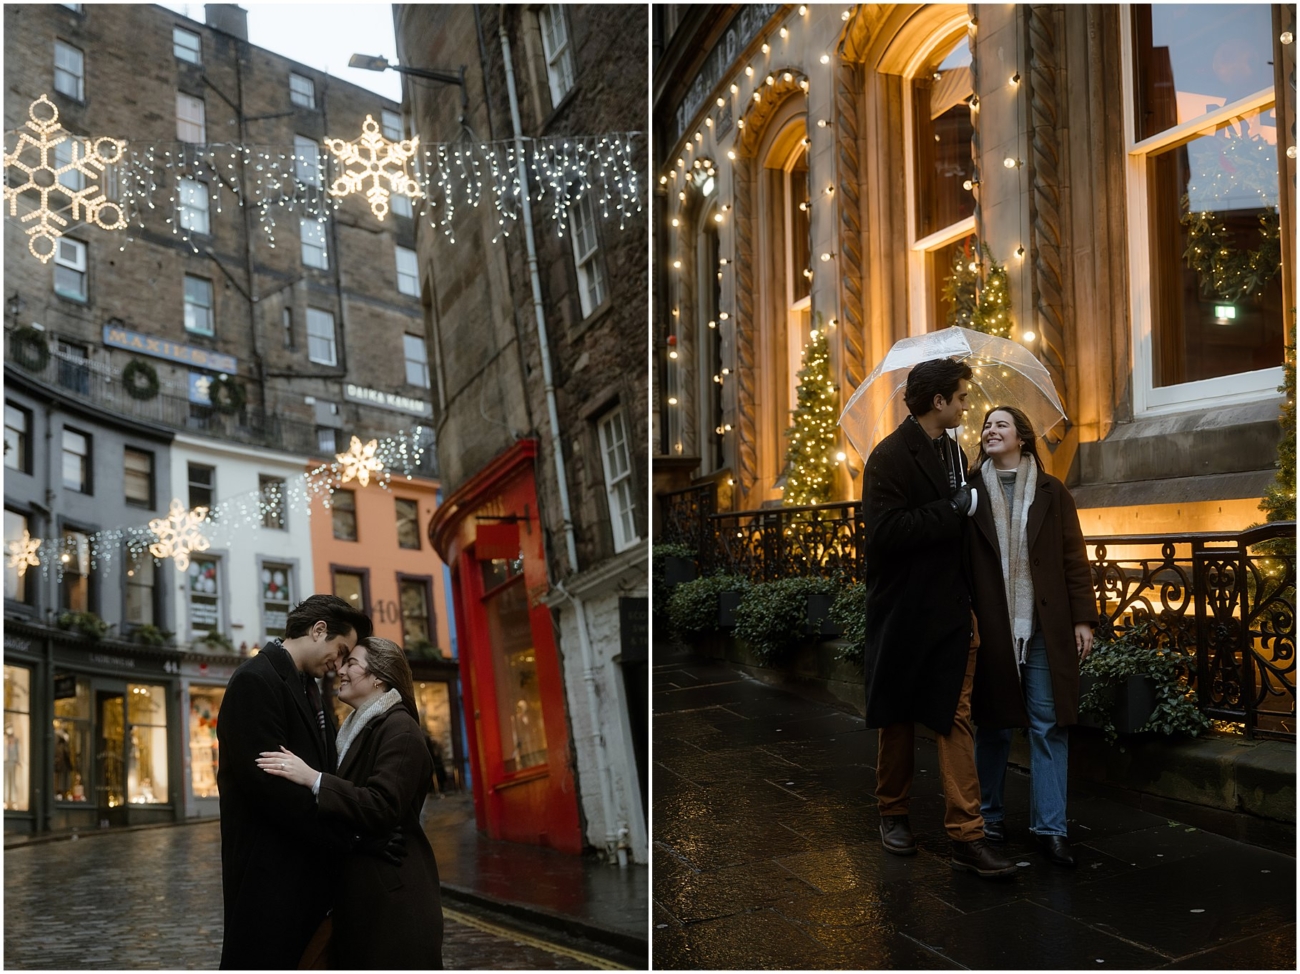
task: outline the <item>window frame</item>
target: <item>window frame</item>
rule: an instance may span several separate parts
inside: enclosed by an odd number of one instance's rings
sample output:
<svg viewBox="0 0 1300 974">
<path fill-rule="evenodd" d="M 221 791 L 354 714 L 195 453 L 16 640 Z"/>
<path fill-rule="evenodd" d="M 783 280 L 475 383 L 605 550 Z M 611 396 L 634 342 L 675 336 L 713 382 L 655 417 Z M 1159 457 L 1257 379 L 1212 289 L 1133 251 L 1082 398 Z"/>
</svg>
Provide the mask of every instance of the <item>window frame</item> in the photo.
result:
<svg viewBox="0 0 1300 974">
<path fill-rule="evenodd" d="M 299 560 L 280 556 L 259 554 L 257 558 L 259 622 L 261 635 L 271 635 L 267 621 L 267 608 L 268 601 L 263 590 L 261 576 L 263 571 L 283 569 L 286 575 L 287 592 L 288 598 L 282 602 L 272 602 L 272 604 L 285 604 L 286 616 L 298 599 L 299 585 L 298 578 Z"/>
<path fill-rule="evenodd" d="M 403 132 L 404 126 L 401 114 L 388 109 L 381 109 L 381 116 L 380 125 L 383 136 L 391 141 L 398 142 L 403 141 L 404 137 Z M 390 125 L 391 118 L 396 120 L 396 125 Z M 397 134 L 390 134 L 394 128 Z"/>
<path fill-rule="evenodd" d="M 34 411 L 15 400 L 5 398 L 5 431 L 7 440 L 9 432 L 13 430 L 18 436 L 18 464 L 9 465 L 7 452 L 4 468 L 28 475 L 32 474 L 33 460 L 32 455 Z M 9 424 L 9 413 L 11 409 L 20 414 L 23 422 L 23 429 L 19 430 Z"/>
<path fill-rule="evenodd" d="M 278 524 L 268 523 L 268 519 L 274 515 L 269 511 L 263 511 L 261 527 L 268 530 L 288 531 L 287 478 L 271 474 L 259 473 L 259 501 L 264 504 L 267 487 L 273 483 L 279 485 L 280 503 L 278 515 Z"/>
<path fill-rule="evenodd" d="M 124 444 L 123 451 L 124 475 L 123 479 L 124 487 L 124 502 L 127 506 L 136 507 L 152 510 L 156 510 L 156 456 L 154 452 L 137 447 L 130 444 Z M 127 490 L 126 486 L 129 481 L 126 474 L 132 472 L 127 464 L 127 457 L 131 452 L 147 459 L 148 467 L 146 472 L 147 480 L 147 486 L 146 497 L 142 500 L 132 498 Z"/>
<path fill-rule="evenodd" d="M 157 625 L 162 617 L 161 594 L 163 589 L 159 584 L 159 569 L 152 556 L 146 548 L 138 555 L 139 563 L 147 563 L 153 566 L 154 573 L 151 584 L 147 586 L 131 581 L 135 577 L 132 573 L 131 552 L 123 546 L 123 591 L 122 618 L 125 626 L 136 627 L 148 624 Z M 130 592 L 132 588 L 149 590 L 149 603 L 153 618 L 146 622 L 137 622 L 129 617 L 130 607 Z"/>
<path fill-rule="evenodd" d="M 183 326 L 186 334 L 211 338 L 215 337 L 215 288 L 211 280 L 197 275 L 186 273 L 183 276 Z M 190 281 L 198 282 L 206 285 L 209 304 L 205 306 L 190 300 Z M 208 330 L 191 327 L 191 317 L 190 308 L 205 309 L 207 318 Z"/>
<path fill-rule="evenodd" d="M 1146 163 L 1149 156 L 1217 129 L 1220 124 L 1250 112 L 1278 106 L 1276 86 L 1257 92 L 1140 141 L 1136 139 L 1135 112 L 1136 81 L 1134 59 L 1133 4 L 1120 6 L 1123 133 L 1125 160 L 1128 294 L 1133 355 L 1131 382 L 1134 417 L 1166 415 L 1191 409 L 1219 407 L 1275 399 L 1284 380 L 1283 366 L 1156 387 L 1154 383 L 1154 326 L 1151 294 L 1144 268 L 1149 267 L 1151 249 Z M 1282 146 L 1279 140 L 1278 152 L 1281 165 Z"/>
<path fill-rule="evenodd" d="M 401 522 L 401 518 L 398 512 L 401 504 L 409 504 L 414 506 L 414 521 L 416 528 L 415 535 L 416 545 L 403 545 L 400 528 L 397 532 L 398 549 L 415 551 L 422 550 L 422 541 L 420 529 L 420 512 L 418 499 L 406 497 L 400 497 L 394 496 L 395 529 Z"/>
<path fill-rule="evenodd" d="M 93 471 L 94 445 L 92 434 L 65 424 L 62 428 L 60 439 L 60 483 L 62 488 L 90 496 L 94 495 Z M 82 475 L 80 487 L 69 487 L 66 478 L 66 459 L 69 454 L 67 439 L 68 432 L 85 440 L 85 450 L 83 454 L 72 453 L 71 455 L 81 457 Z"/>
<path fill-rule="evenodd" d="M 231 562 L 223 553 L 210 550 L 192 555 L 190 566 L 214 561 L 217 566 L 217 580 L 216 591 L 214 595 L 216 622 L 204 628 L 196 628 L 193 611 L 194 601 L 194 592 L 188 569 L 183 573 L 185 598 L 185 620 L 190 639 L 194 640 L 214 629 L 225 632 L 228 628 L 227 621 L 228 598 L 227 585 L 228 570 Z"/>
<path fill-rule="evenodd" d="M 198 66 L 203 65 L 202 54 L 202 35 L 177 25 L 173 25 L 172 37 L 173 55 L 176 59 Z M 181 50 L 190 50 L 187 45 L 177 45 L 181 35 L 194 40 L 193 58 L 179 52 Z"/>
<path fill-rule="evenodd" d="M 178 90 L 176 96 L 177 141 L 188 144 L 203 145 L 207 144 L 206 121 L 206 105 L 204 99 Z M 182 130 L 182 126 L 192 126 L 198 129 L 199 139 L 186 138 L 186 133 Z M 197 105 L 197 115 L 186 114 L 182 112 L 182 108 L 193 108 Z"/>
<path fill-rule="evenodd" d="M 70 590 L 67 581 L 69 575 L 85 579 L 86 590 L 85 599 L 86 608 L 82 611 L 99 612 L 99 585 L 97 573 L 92 569 L 90 562 L 93 557 L 90 550 L 90 537 L 95 533 L 93 529 L 74 522 L 66 521 L 59 525 L 58 534 L 60 548 L 65 548 L 68 533 L 79 535 L 85 539 L 87 561 L 85 574 L 70 572 L 65 568 L 60 570 L 61 577 L 58 582 L 58 608 L 62 611 L 76 611 L 71 608 Z"/>
<path fill-rule="evenodd" d="M 9 568 L 6 561 L 5 574 L 6 585 L 12 576 L 18 584 L 20 591 L 20 596 L 13 596 L 5 595 L 5 602 L 13 604 L 31 607 L 35 605 L 37 592 L 40 586 L 31 584 L 27 573 L 33 570 L 29 567 L 20 578 L 14 569 Z M 15 540 L 21 540 L 21 531 L 26 531 L 31 538 L 33 515 L 31 511 L 7 504 L 4 508 L 6 515 L 10 514 L 22 519 L 20 531 L 16 536 Z"/>
<path fill-rule="evenodd" d="M 88 303 L 88 244 L 80 240 L 64 235 L 57 240 L 53 257 L 54 268 L 60 268 L 69 273 L 78 274 L 81 287 L 80 294 L 60 289 L 58 270 L 54 271 L 53 292 L 60 297 L 82 303 Z M 62 249 L 65 244 L 75 246 L 79 258 L 78 263 L 70 263 L 64 259 Z"/>
<path fill-rule="evenodd" d="M 85 103 L 86 72 L 85 67 L 85 51 L 57 37 L 54 42 L 53 81 L 53 87 L 56 93 L 80 103 Z M 60 47 L 74 53 L 79 60 L 78 70 L 75 74 L 66 67 L 60 65 L 59 61 Z M 65 90 L 59 85 L 61 74 L 75 79 L 76 94 Z"/>
<path fill-rule="evenodd" d="M 537 10 L 538 28 L 541 38 L 552 110 L 559 105 L 576 86 L 576 75 L 573 60 L 573 48 L 567 23 L 565 19 L 563 4 L 544 4 Z M 556 50 L 551 50 L 546 27 L 541 20 L 545 17 L 554 27 L 557 23 L 563 35 Z"/>
<path fill-rule="evenodd" d="M 405 378 L 406 384 L 420 388 L 427 389 L 431 388 L 431 383 L 426 342 L 424 337 L 403 332 L 403 347 L 406 373 Z M 422 353 L 422 358 L 416 359 L 411 357 L 410 352 L 412 345 L 412 340 Z M 418 366 L 421 371 L 421 375 L 417 377 L 418 381 L 412 381 L 412 364 Z"/>
<path fill-rule="evenodd" d="M 340 574 L 344 574 L 359 577 L 361 584 L 361 596 L 363 604 L 360 608 L 366 615 L 371 615 L 370 608 L 371 603 L 370 572 L 369 568 L 351 566 L 340 564 L 331 563 L 329 567 L 330 581 L 330 593 L 337 595 L 336 577 Z"/>
<path fill-rule="evenodd" d="M 421 297 L 421 290 L 419 276 L 419 261 L 417 252 L 409 248 L 395 244 L 394 249 L 398 292 L 404 295 L 417 298 Z M 403 268 L 403 257 L 409 258 L 409 267 Z M 410 284 L 410 290 L 403 286 L 403 280 L 408 280 Z"/>
<path fill-rule="evenodd" d="M 334 540 L 343 541 L 351 543 L 359 543 L 360 539 L 359 520 L 356 502 L 356 491 L 348 488 L 337 488 L 332 492 L 330 505 L 331 521 L 331 531 Z M 337 514 L 341 509 L 351 513 L 353 525 L 351 538 L 338 533 Z M 338 498 L 344 495 L 349 498 L 350 508 L 340 508 L 338 504 Z"/>
<path fill-rule="evenodd" d="M 627 411 L 621 403 L 595 417 L 597 440 L 600 456 L 608 519 L 615 553 L 622 553 L 642 541 L 637 524 L 636 480 L 631 443 L 632 431 Z M 606 442 L 605 430 L 617 418 L 620 422 L 622 433 L 622 446 L 626 469 L 615 478 L 610 468 L 609 451 Z M 618 487 L 627 481 L 628 508 L 619 507 Z M 631 523 L 632 536 L 626 536 L 621 517 L 625 512 Z"/>
<path fill-rule="evenodd" d="M 595 205 L 592 199 L 593 190 L 589 190 L 579 197 L 570 209 L 570 221 L 572 250 L 583 319 L 589 318 L 609 301 L 606 279 L 601 261 L 601 249 Z M 590 246 L 583 250 L 579 238 L 585 234 L 590 237 Z M 593 280 L 598 300 L 594 300 L 589 292 Z M 590 217 L 589 225 L 585 217 Z"/>
<path fill-rule="evenodd" d="M 323 309 L 308 307 L 306 311 L 306 318 L 308 354 L 309 361 L 326 366 L 337 366 L 338 362 L 337 349 L 337 330 L 336 323 L 333 313 Z M 329 327 L 328 339 L 329 343 L 329 358 L 319 358 L 313 348 L 313 343 L 325 341 L 326 336 L 313 333 L 313 320 L 323 324 L 322 317 L 328 319 Z"/>
<path fill-rule="evenodd" d="M 316 97 L 316 86 L 313 78 L 291 71 L 288 82 L 290 102 L 294 106 L 311 110 L 317 110 Z M 295 81 L 302 82 L 295 89 Z M 304 86 L 308 86 L 306 90 L 301 90 Z"/>
<path fill-rule="evenodd" d="M 320 270 L 329 270 L 330 265 L 329 261 L 328 242 L 325 230 L 325 222 L 306 217 L 300 217 L 300 255 L 303 266 Z M 317 228 L 311 232 L 313 236 L 318 232 L 320 236 L 319 246 L 313 241 L 309 243 L 308 238 L 308 227 Z M 320 251 L 320 264 L 309 259 L 309 246 L 312 251 Z"/>
<path fill-rule="evenodd" d="M 320 157 L 320 146 L 317 141 L 306 136 L 294 133 L 294 166 L 296 179 L 305 185 L 320 188 L 322 184 Z"/>
<path fill-rule="evenodd" d="M 210 190 L 206 182 L 193 177 L 183 176 L 178 179 L 178 218 L 180 227 L 190 232 L 205 235 L 211 235 L 210 204 Z M 186 215 L 193 213 L 201 214 L 202 227 L 193 225 L 193 218 Z M 187 192 L 192 196 L 190 202 L 186 200 Z M 202 205 L 194 205 L 200 200 Z"/>
<path fill-rule="evenodd" d="M 404 607 L 402 600 L 403 585 L 412 585 L 420 587 L 424 591 L 426 638 L 430 644 L 437 646 L 437 615 L 433 597 L 433 578 L 429 575 L 419 575 L 397 572 L 396 576 L 398 623 L 401 629 L 401 645 L 408 650 Z"/>
<path fill-rule="evenodd" d="M 216 466 L 197 462 L 192 460 L 187 460 L 187 509 L 192 510 L 201 506 L 206 507 L 210 513 L 217 501 Z M 195 504 L 194 491 L 196 485 L 199 489 L 208 491 L 210 495 L 207 504 Z M 208 471 L 210 475 L 210 482 L 205 485 L 195 481 L 193 475 L 196 468 Z"/>
</svg>

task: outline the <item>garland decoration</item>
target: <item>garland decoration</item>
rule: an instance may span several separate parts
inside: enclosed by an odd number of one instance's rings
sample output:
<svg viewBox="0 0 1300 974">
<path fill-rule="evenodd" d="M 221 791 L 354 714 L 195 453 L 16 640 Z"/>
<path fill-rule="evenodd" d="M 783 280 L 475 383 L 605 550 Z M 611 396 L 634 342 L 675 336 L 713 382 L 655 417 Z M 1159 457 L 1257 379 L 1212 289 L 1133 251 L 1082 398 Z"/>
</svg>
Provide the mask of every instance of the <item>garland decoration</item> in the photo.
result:
<svg viewBox="0 0 1300 974">
<path fill-rule="evenodd" d="M 9 340 L 15 361 L 24 368 L 33 372 L 42 372 L 48 364 L 51 353 L 44 333 L 29 326 L 21 326 L 10 331 Z"/>
<path fill-rule="evenodd" d="M 986 244 L 979 245 L 988 268 L 982 289 L 978 285 L 980 265 L 972 260 L 968 238 L 965 248 L 956 254 L 949 275 L 943 285 L 943 296 L 951 307 L 944 322 L 946 326 L 960 326 L 998 337 L 1009 338 L 1011 330 L 1009 280 L 1006 267 L 994 258 Z"/>
<path fill-rule="evenodd" d="M 242 384 L 222 374 L 212 381 L 209 387 L 209 396 L 212 408 L 223 414 L 233 414 L 239 411 L 246 403 L 246 395 Z"/>
<path fill-rule="evenodd" d="M 1277 450 L 1277 472 L 1274 482 L 1267 486 L 1260 507 L 1266 514 L 1266 522 L 1295 520 L 1296 514 L 1296 324 L 1293 310 L 1285 352 L 1283 373 L 1285 382 L 1279 389 L 1285 396 L 1279 419 L 1282 431 Z M 1289 552 L 1295 551 L 1295 538 L 1289 539 Z"/>
<path fill-rule="evenodd" d="M 1238 302 L 1263 290 L 1281 269 L 1280 224 L 1278 210 L 1270 208 L 1260 213 L 1258 231 L 1262 239 L 1255 249 L 1236 249 L 1237 237 L 1217 214 L 1211 211 L 1190 211 L 1183 214 L 1181 222 L 1187 233 L 1188 244 L 1183 256 L 1188 267 L 1197 273 L 1202 297 L 1209 299 L 1215 298 L 1231 303 Z M 1190 204 L 1188 195 L 1184 194 L 1182 203 L 1185 208 Z"/>
<path fill-rule="evenodd" d="M 133 399 L 144 401 L 153 399 L 158 395 L 160 388 L 159 378 L 156 370 L 148 363 L 140 359 L 132 359 L 122 371 L 122 381 L 126 391 Z"/>
</svg>

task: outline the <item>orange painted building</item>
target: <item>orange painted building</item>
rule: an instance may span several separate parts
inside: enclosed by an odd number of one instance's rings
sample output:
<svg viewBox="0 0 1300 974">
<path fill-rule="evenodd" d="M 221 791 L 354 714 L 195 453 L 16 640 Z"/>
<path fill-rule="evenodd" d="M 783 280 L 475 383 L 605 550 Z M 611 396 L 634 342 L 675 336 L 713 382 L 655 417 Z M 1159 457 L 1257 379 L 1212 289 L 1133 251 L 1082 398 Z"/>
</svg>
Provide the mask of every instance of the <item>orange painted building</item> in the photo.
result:
<svg viewBox="0 0 1300 974">
<path fill-rule="evenodd" d="M 428 527 L 437 506 L 437 481 L 394 475 L 386 489 L 373 479 L 364 488 L 354 480 L 336 489 L 332 495 L 312 498 L 311 512 L 312 557 L 316 590 L 344 597 L 371 616 L 375 635 L 394 641 L 406 649 L 411 660 L 422 725 L 440 745 L 449 763 L 462 755 L 456 682 L 435 678 L 434 646 L 447 658 L 452 657 L 451 623 L 447 609 L 445 566 L 428 539 Z"/>
</svg>

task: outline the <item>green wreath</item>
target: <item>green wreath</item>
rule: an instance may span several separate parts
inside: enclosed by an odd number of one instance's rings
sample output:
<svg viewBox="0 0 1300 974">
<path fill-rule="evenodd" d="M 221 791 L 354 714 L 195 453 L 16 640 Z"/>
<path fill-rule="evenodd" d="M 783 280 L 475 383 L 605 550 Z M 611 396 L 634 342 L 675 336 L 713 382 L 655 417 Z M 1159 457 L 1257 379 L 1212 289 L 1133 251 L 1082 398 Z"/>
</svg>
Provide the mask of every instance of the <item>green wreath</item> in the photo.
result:
<svg viewBox="0 0 1300 974">
<path fill-rule="evenodd" d="M 1196 271 L 1202 296 L 1234 303 L 1262 291 L 1281 269 L 1280 222 L 1277 210 L 1267 209 L 1259 215 L 1259 231 L 1262 241 L 1257 248 L 1239 250 L 1234 247 L 1234 236 L 1221 219 L 1211 211 L 1186 212 L 1180 220 L 1187 231 L 1188 244 L 1183 256 L 1189 268 Z M 1183 205 L 1188 206 L 1188 196 L 1184 195 Z"/>
<path fill-rule="evenodd" d="M 43 333 L 29 326 L 21 326 L 13 330 L 9 337 L 14 359 L 21 366 L 29 371 L 40 372 L 47 366 L 51 354 L 48 343 Z"/>
<path fill-rule="evenodd" d="M 243 386 L 235 380 L 223 375 L 213 380 L 209 387 L 209 396 L 212 408 L 223 414 L 233 414 L 237 412 L 245 405 L 246 397 Z"/>
<path fill-rule="evenodd" d="M 138 359 L 134 359 L 127 364 L 122 373 L 122 381 L 127 393 L 134 399 L 143 401 L 152 399 L 158 395 L 160 387 L 158 375 L 155 369 L 147 362 Z"/>
</svg>

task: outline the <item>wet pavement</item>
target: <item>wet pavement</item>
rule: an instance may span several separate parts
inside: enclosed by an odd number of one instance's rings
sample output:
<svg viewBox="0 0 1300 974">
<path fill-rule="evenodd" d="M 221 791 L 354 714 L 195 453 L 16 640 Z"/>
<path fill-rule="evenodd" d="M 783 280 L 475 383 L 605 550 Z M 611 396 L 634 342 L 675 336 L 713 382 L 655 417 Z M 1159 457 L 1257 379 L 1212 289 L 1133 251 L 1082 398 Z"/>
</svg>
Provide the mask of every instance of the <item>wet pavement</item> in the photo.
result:
<svg viewBox="0 0 1300 974">
<path fill-rule="evenodd" d="M 115 833 L 98 833 L 80 838 L 7 847 L 4 858 L 4 969 L 216 969 L 221 955 L 222 915 L 219 823 L 215 822 Z M 532 970 L 590 969 L 609 965 L 567 937 L 521 929 L 489 912 L 447 903 L 445 907 L 444 964 L 447 969 Z"/>
<path fill-rule="evenodd" d="M 1079 867 L 1071 871 L 1048 863 L 1027 834 L 1028 775 L 1011 770 L 1006 785 L 1009 840 L 1003 850 L 1022 867 L 1010 881 L 991 881 L 950 869 L 934 744 L 919 738 L 911 818 L 920 851 L 914 858 L 893 857 L 881 849 L 874 796 L 876 735 L 860 719 L 754 680 L 718 662 L 657 654 L 654 670 L 654 856 L 653 955 L 655 968 L 676 969 L 990 969 L 1145 969 L 1161 967 L 1212 969 L 1296 969 L 1295 857 L 1237 842 L 1088 793 L 1072 781 L 1068 829 Z"/>
<path fill-rule="evenodd" d="M 566 932 L 592 942 L 591 949 L 614 948 L 612 956 L 633 966 L 645 967 L 648 957 L 647 919 L 649 908 L 648 867 L 633 865 L 623 870 L 591 856 L 574 856 L 539 847 L 489 839 L 476 830 L 472 797 L 467 793 L 453 793 L 442 799 L 430 797 L 421 819 L 438 863 L 444 896 L 509 912 L 521 920 Z"/>
</svg>

